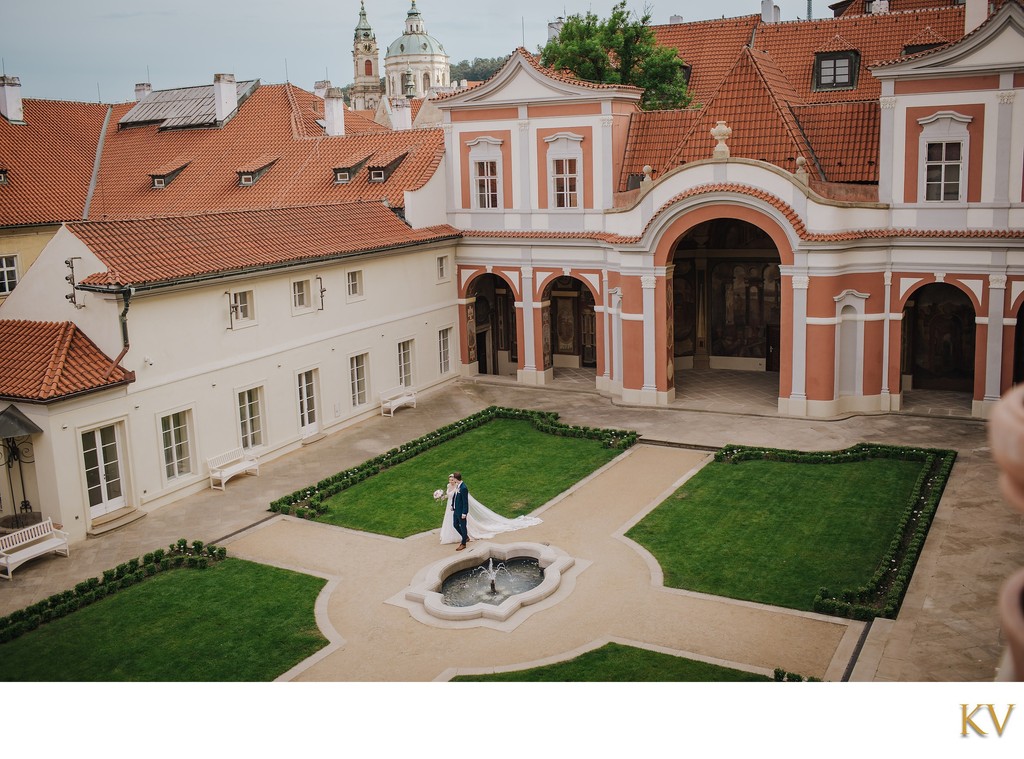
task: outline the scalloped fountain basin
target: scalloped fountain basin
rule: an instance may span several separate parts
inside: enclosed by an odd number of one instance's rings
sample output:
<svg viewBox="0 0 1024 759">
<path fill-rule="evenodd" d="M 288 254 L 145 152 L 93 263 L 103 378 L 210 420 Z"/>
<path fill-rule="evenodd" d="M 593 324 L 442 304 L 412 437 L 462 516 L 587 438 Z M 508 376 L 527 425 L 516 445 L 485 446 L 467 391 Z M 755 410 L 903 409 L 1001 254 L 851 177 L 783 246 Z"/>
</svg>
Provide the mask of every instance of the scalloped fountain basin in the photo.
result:
<svg viewBox="0 0 1024 759">
<path fill-rule="evenodd" d="M 403 602 L 417 616 L 415 609 L 421 609 L 430 617 L 445 621 L 489 620 L 496 622 L 504 622 L 521 610 L 548 598 L 558 590 L 562 583 L 564 574 L 575 566 L 576 560 L 559 549 L 535 543 L 490 544 L 480 542 L 464 551 L 430 565 L 421 571 L 402 595 Z M 517 559 L 530 560 L 539 569 L 540 575 L 537 584 L 508 593 L 501 593 L 504 597 L 499 600 L 491 597 L 488 572 L 477 571 L 490 563 L 494 568 L 503 563 L 507 567 Z M 460 574 L 477 576 L 479 588 L 473 591 L 479 597 L 466 599 L 466 605 L 456 606 L 445 603 L 443 586 L 449 578 L 454 578 Z M 496 581 L 497 589 L 501 591 L 505 572 L 494 570 L 497 574 Z"/>
<path fill-rule="evenodd" d="M 544 572 L 536 558 L 518 556 L 495 564 L 492 556 L 486 563 L 471 569 L 463 570 L 450 575 L 442 582 L 441 591 L 443 603 L 449 606 L 462 607 L 478 603 L 498 605 L 513 595 L 525 592 L 537 586 L 543 581 Z"/>
</svg>

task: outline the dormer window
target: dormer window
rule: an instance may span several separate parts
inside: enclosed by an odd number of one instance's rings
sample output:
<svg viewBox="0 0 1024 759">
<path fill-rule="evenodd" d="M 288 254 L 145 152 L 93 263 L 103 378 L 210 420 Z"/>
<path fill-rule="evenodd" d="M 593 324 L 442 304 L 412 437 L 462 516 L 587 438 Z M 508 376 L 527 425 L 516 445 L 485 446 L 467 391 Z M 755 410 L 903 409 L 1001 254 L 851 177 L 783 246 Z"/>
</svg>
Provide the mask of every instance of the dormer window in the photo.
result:
<svg viewBox="0 0 1024 759">
<path fill-rule="evenodd" d="M 368 163 L 369 181 L 375 183 L 381 183 L 386 182 L 408 154 L 404 152 L 397 155 L 393 153 L 380 156 L 374 156 Z"/>
<path fill-rule="evenodd" d="M 335 169 L 334 174 L 334 182 L 337 184 L 346 184 L 350 181 L 351 175 L 350 171 L 346 169 Z"/>
<path fill-rule="evenodd" d="M 173 181 L 187 166 L 189 161 L 176 160 L 150 173 L 152 189 L 163 189 Z"/>
<path fill-rule="evenodd" d="M 278 160 L 277 156 L 264 155 L 237 170 L 238 182 L 240 186 L 250 186 L 256 183 L 274 164 Z"/>
<path fill-rule="evenodd" d="M 8 171 L 4 168 L 0 168 L 0 186 L 7 185 L 8 183 Z"/>
<path fill-rule="evenodd" d="M 815 90 L 853 89 L 856 85 L 859 64 L 859 52 L 852 50 L 837 52 L 817 53 L 815 58 L 814 79 L 813 85 Z"/>
</svg>

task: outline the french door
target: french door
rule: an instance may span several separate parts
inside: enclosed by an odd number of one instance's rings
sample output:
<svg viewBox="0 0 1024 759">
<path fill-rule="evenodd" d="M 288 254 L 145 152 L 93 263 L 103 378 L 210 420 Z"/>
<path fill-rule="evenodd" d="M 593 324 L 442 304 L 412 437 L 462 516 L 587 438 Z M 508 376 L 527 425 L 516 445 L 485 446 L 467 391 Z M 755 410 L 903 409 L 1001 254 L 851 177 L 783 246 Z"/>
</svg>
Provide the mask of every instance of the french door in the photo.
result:
<svg viewBox="0 0 1024 759">
<path fill-rule="evenodd" d="M 297 380 L 298 386 L 299 420 L 300 435 L 304 438 L 318 433 L 319 429 L 315 391 L 315 374 L 314 369 L 298 374 Z"/>
<path fill-rule="evenodd" d="M 121 448 L 117 426 L 112 425 L 82 433 L 83 460 L 91 518 L 95 518 L 125 506 L 121 468 Z"/>
</svg>

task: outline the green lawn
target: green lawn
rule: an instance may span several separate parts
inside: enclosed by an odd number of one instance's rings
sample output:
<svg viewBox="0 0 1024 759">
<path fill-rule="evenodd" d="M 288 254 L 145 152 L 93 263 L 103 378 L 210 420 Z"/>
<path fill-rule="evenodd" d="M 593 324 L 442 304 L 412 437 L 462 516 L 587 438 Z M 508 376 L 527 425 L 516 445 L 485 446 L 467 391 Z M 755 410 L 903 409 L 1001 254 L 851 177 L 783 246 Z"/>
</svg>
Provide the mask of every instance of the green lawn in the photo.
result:
<svg viewBox="0 0 1024 759">
<path fill-rule="evenodd" d="M 456 677 L 454 681 L 524 682 L 760 682 L 773 680 L 768 677 L 640 648 L 609 643 L 599 648 L 567 661 L 536 668 L 494 674 Z"/>
<path fill-rule="evenodd" d="M 472 495 L 500 515 L 512 517 L 531 512 L 614 458 L 623 451 L 602 447 L 600 441 L 556 436 L 535 430 L 528 420 L 497 419 L 426 451 L 333 496 L 327 501 L 328 511 L 316 521 L 398 537 L 403 537 L 440 527 L 446 503 L 432 500 L 432 491 L 445 486 L 449 472 L 460 470 Z"/>
<path fill-rule="evenodd" d="M 323 579 L 236 559 L 227 559 L 202 570 L 180 569 L 157 575 L 0 646 L 0 681 L 271 681 L 327 644 L 314 622 L 314 601 L 325 583 Z"/>
<path fill-rule="evenodd" d="M 881 459 L 838 464 L 817 464 L 750 461 L 734 464 L 713 461 L 626 534 L 655 555 L 664 572 L 666 586 L 812 611 L 814 596 L 820 587 L 856 588 L 867 583 L 890 544 L 923 464 L 918 462 Z"/>
</svg>

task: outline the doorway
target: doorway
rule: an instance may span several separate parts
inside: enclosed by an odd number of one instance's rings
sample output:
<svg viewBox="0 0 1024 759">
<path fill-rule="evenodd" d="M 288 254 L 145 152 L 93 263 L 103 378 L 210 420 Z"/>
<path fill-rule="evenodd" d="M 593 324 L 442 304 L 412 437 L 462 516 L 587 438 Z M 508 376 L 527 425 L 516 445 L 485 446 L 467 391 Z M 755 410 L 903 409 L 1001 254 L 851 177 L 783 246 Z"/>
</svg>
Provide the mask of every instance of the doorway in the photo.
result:
<svg viewBox="0 0 1024 759">
<path fill-rule="evenodd" d="M 125 507 L 121 470 L 121 447 L 120 434 L 117 426 L 111 425 L 82 433 L 83 459 L 91 518 L 96 518 Z"/>
</svg>

